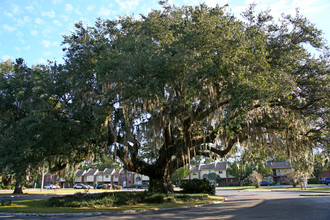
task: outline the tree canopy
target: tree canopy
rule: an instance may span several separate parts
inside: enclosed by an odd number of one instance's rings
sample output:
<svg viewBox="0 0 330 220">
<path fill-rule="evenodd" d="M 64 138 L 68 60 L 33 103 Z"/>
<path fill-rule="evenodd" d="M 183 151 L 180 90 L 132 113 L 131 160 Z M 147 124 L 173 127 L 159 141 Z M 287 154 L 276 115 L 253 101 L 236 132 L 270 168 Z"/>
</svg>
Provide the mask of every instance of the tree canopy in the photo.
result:
<svg viewBox="0 0 330 220">
<path fill-rule="evenodd" d="M 77 138 L 73 148 L 77 152 L 84 146 L 89 146 L 95 151 L 104 152 L 111 151 L 114 156 L 119 158 L 126 169 L 146 175 L 150 177 L 150 187 L 152 191 L 168 192 L 172 190 L 170 176 L 179 168 L 189 163 L 195 156 L 224 157 L 238 144 L 249 149 L 279 152 L 296 161 L 303 161 L 301 167 L 307 165 L 314 146 L 326 151 L 329 146 L 329 53 L 322 32 L 297 12 L 296 16 L 284 16 L 276 23 L 268 11 L 256 13 L 253 5 L 243 13 L 244 21 L 225 11 L 224 7 L 209 8 L 205 5 L 176 7 L 162 1 L 162 9 L 153 11 L 136 19 L 132 16 L 121 17 L 117 20 L 97 20 L 94 27 L 85 26 L 81 23 L 76 24 L 76 30 L 64 38 L 66 61 L 60 73 L 61 96 L 58 102 L 67 106 L 62 110 L 68 123 L 79 124 L 79 135 L 69 135 Z M 307 44 L 315 49 L 322 55 L 316 58 L 305 49 Z"/>
</svg>

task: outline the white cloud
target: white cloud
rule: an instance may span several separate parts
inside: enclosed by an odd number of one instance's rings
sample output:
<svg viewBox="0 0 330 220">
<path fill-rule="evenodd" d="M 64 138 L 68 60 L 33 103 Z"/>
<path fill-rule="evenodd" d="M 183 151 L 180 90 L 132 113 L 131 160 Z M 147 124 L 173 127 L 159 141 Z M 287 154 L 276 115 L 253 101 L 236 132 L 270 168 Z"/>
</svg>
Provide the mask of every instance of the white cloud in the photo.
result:
<svg viewBox="0 0 330 220">
<path fill-rule="evenodd" d="M 218 4 L 220 7 L 228 3 L 228 0 L 220 0 L 222 1 L 216 0 L 205 0 L 206 5 L 210 7 L 214 7 Z"/>
<path fill-rule="evenodd" d="M 4 30 L 11 32 L 15 31 L 17 28 L 6 24 L 5 24 L 2 26 Z"/>
<path fill-rule="evenodd" d="M 70 17 L 66 15 L 61 15 L 61 19 L 64 21 L 68 22 L 70 19 Z"/>
<path fill-rule="evenodd" d="M 7 11 L 5 11 L 4 14 L 9 17 L 12 17 L 13 15 L 13 14 Z"/>
<path fill-rule="evenodd" d="M 14 58 L 11 56 L 7 55 L 3 55 L 1 58 L 2 61 L 12 60 L 13 62 Z"/>
<path fill-rule="evenodd" d="M 13 9 L 12 8 L 12 13 L 16 15 L 20 13 L 20 7 L 17 5 L 12 5 Z"/>
<path fill-rule="evenodd" d="M 60 27 L 63 26 L 61 22 L 58 20 L 53 20 L 53 22 L 56 26 Z"/>
<path fill-rule="evenodd" d="M 36 37 L 39 33 L 37 30 L 30 30 L 30 33 L 31 35 Z"/>
<path fill-rule="evenodd" d="M 32 19 L 28 16 L 23 16 L 25 17 L 16 19 L 16 22 L 18 26 L 23 26 L 27 24 L 25 23 L 29 23 L 31 20 Z"/>
<path fill-rule="evenodd" d="M 70 4 L 65 4 L 65 12 L 70 13 L 73 11 L 73 6 Z"/>
<path fill-rule="evenodd" d="M 35 23 L 41 25 L 45 23 L 45 21 L 39 18 L 36 18 L 35 21 Z"/>
<path fill-rule="evenodd" d="M 39 58 L 37 61 L 38 64 L 46 64 L 47 62 L 47 60 L 43 58 Z"/>
<path fill-rule="evenodd" d="M 25 50 L 27 50 L 31 49 L 31 46 L 29 45 L 22 48 Z"/>
<path fill-rule="evenodd" d="M 54 18 L 55 17 L 55 13 L 54 10 L 50 10 L 52 11 L 42 11 L 41 14 L 43 16 L 47 16 L 51 18 Z"/>
<path fill-rule="evenodd" d="M 49 48 L 51 46 L 51 42 L 47 40 L 43 40 L 41 43 L 45 48 Z"/>
<path fill-rule="evenodd" d="M 88 5 L 86 9 L 88 11 L 92 11 L 97 7 L 94 5 Z"/>
<path fill-rule="evenodd" d="M 50 51 L 45 51 L 44 53 L 43 51 L 43 56 L 47 57 L 51 55 L 53 53 Z"/>
<path fill-rule="evenodd" d="M 30 22 L 31 20 L 32 19 L 28 16 L 24 16 L 23 20 L 26 22 Z"/>
<path fill-rule="evenodd" d="M 44 40 L 40 43 L 46 48 L 48 48 L 52 46 L 57 46 L 60 44 L 56 41 L 53 41 L 53 42 L 46 40 Z"/>
<path fill-rule="evenodd" d="M 30 5 L 26 7 L 26 11 L 27 9 L 31 14 L 33 12 L 34 8 L 32 5 Z"/>
<path fill-rule="evenodd" d="M 14 47 L 15 51 L 20 52 L 21 50 L 21 48 L 17 46 Z"/>
<path fill-rule="evenodd" d="M 110 9 L 103 7 L 101 7 L 100 11 L 98 13 L 99 16 L 103 16 L 108 17 L 111 13 L 112 11 Z"/>
<path fill-rule="evenodd" d="M 135 9 L 136 9 L 140 2 L 140 0 L 115 0 L 116 2 L 119 6 L 119 10 L 122 11 L 131 11 Z"/>
<path fill-rule="evenodd" d="M 62 0 L 53 0 L 54 5 L 55 4 L 62 3 L 64 1 Z"/>
</svg>

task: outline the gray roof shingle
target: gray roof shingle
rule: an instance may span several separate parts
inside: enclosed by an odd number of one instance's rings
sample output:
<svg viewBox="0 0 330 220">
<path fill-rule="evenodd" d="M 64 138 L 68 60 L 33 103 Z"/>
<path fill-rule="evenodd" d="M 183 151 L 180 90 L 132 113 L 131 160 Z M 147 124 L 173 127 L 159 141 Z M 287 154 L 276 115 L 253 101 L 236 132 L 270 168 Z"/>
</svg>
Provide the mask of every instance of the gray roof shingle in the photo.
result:
<svg viewBox="0 0 330 220">
<path fill-rule="evenodd" d="M 95 175 L 98 171 L 98 169 L 88 169 L 86 173 L 84 174 L 87 175 Z"/>
<path fill-rule="evenodd" d="M 85 172 L 85 170 L 78 169 L 75 173 L 77 177 L 78 176 L 82 176 Z"/>
<path fill-rule="evenodd" d="M 285 168 L 294 167 L 292 166 L 291 166 L 289 162 L 272 162 L 268 163 L 268 165 L 269 166 L 274 169 Z"/>
</svg>

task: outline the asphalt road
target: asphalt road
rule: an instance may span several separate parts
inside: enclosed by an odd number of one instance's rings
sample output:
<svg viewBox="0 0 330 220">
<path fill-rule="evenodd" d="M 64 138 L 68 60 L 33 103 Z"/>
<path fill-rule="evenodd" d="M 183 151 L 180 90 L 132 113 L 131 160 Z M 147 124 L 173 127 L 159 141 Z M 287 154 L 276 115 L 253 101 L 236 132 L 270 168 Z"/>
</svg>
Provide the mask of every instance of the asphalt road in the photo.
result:
<svg viewBox="0 0 330 220">
<path fill-rule="evenodd" d="M 118 220 L 127 219 L 209 219 L 287 219 L 312 220 L 310 219 L 323 220 L 330 220 L 330 196 L 318 196 L 314 193 L 288 192 L 253 191 L 245 191 L 230 190 L 226 191 L 217 191 L 217 194 L 226 197 L 227 201 L 216 205 L 212 205 L 196 208 L 181 209 L 162 211 L 155 211 L 143 213 L 129 214 L 119 214 L 108 216 L 99 216 L 63 217 L 59 216 L 53 217 L 30 217 L 0 216 L 0 220 L 7 219 L 62 219 L 97 220 L 114 219 Z"/>
</svg>

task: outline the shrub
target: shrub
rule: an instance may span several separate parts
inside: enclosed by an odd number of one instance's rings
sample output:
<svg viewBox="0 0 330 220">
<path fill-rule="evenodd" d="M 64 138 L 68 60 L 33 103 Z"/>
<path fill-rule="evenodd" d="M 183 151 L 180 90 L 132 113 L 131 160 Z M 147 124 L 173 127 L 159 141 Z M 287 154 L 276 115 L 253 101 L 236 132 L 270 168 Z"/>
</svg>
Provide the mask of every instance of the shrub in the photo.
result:
<svg viewBox="0 0 330 220">
<path fill-rule="evenodd" d="M 311 178 L 309 179 L 308 180 L 308 184 L 318 184 L 321 182 L 315 178 Z"/>
<path fill-rule="evenodd" d="M 136 188 L 138 186 L 135 184 L 131 184 L 129 188 Z"/>
<path fill-rule="evenodd" d="M 256 188 L 259 188 L 260 186 L 260 182 L 262 181 L 263 177 L 260 173 L 254 172 L 250 174 L 248 178 L 253 184 Z"/>
<path fill-rule="evenodd" d="M 243 180 L 242 183 L 243 186 L 252 186 L 253 185 L 252 181 L 248 178 L 247 178 Z"/>
<path fill-rule="evenodd" d="M 177 194 L 179 195 L 175 195 L 175 199 L 178 200 L 186 202 L 190 201 L 199 200 L 203 200 L 208 198 L 208 195 L 206 194 Z"/>
<path fill-rule="evenodd" d="M 215 194 L 215 187 L 213 184 L 212 185 L 208 179 L 205 178 L 201 180 L 200 179 L 196 179 L 190 180 L 182 184 L 181 186 L 183 189 L 183 193 L 205 193 L 213 195 Z"/>
<path fill-rule="evenodd" d="M 163 194 L 150 194 L 150 195 L 145 197 L 144 200 L 144 202 L 149 203 L 164 203 L 165 199 L 164 201 L 165 195 Z"/>
<path fill-rule="evenodd" d="M 118 185 L 112 185 L 111 189 L 116 190 L 121 190 L 122 188 L 122 186 Z"/>
</svg>

